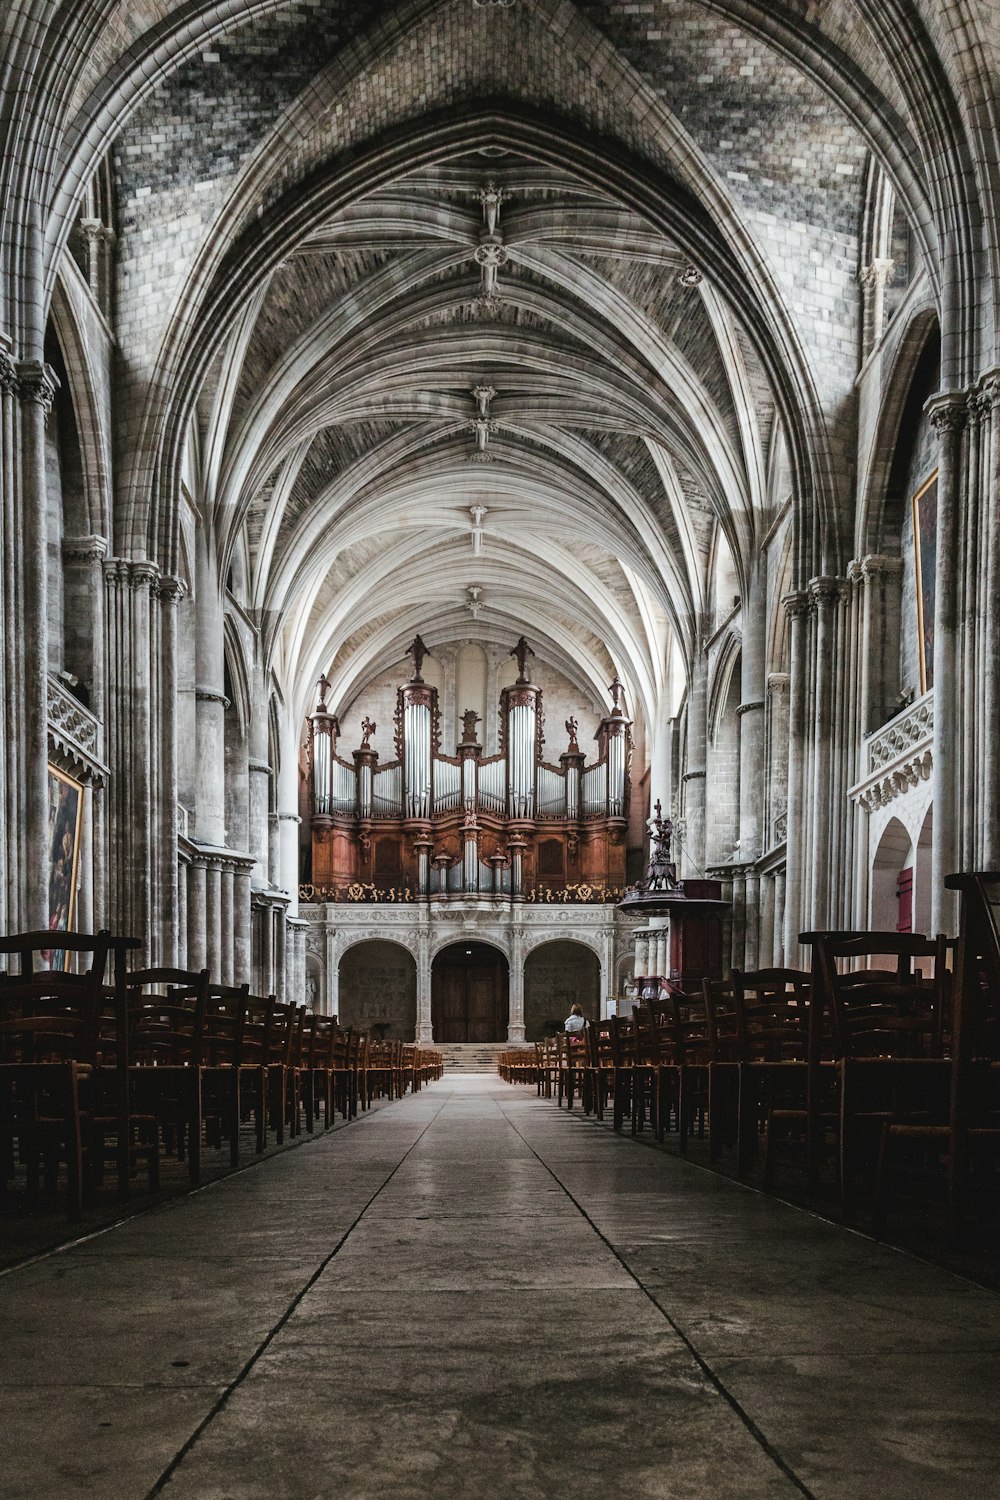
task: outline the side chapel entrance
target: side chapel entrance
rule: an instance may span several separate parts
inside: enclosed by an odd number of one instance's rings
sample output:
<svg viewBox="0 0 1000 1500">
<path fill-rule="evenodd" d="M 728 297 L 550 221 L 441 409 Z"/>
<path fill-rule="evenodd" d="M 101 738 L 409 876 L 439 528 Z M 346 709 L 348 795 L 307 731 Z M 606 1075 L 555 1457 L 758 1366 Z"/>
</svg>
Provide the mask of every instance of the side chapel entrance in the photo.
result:
<svg viewBox="0 0 1000 1500">
<path fill-rule="evenodd" d="M 486 1043 L 506 1040 L 509 1002 L 509 971 L 507 961 L 503 954 L 489 945 L 475 942 L 459 942 L 444 949 L 435 957 L 432 967 L 432 1025 L 434 1040 L 438 1043 Z"/>
</svg>

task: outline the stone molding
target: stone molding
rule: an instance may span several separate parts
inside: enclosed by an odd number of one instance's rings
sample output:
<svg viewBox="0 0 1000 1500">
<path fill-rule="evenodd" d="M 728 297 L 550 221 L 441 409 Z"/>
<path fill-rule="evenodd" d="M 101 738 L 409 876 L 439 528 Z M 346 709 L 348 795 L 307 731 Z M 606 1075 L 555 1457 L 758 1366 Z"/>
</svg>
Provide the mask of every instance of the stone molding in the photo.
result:
<svg viewBox="0 0 1000 1500">
<path fill-rule="evenodd" d="M 223 693 L 215 689 L 204 687 L 196 687 L 195 692 L 196 702 L 213 703 L 220 703 L 226 710 L 230 705 L 230 699 Z"/>
<path fill-rule="evenodd" d="M 870 812 L 886 805 L 930 778 L 933 768 L 934 705 L 931 691 L 867 738 L 868 774 L 850 790 L 849 794 L 853 801 Z"/>
<path fill-rule="evenodd" d="M 876 772 L 886 767 L 899 757 L 915 747 L 933 741 L 934 711 L 933 692 L 925 695 L 868 737 L 868 768 L 870 772 Z"/>
<path fill-rule="evenodd" d="M 51 673 L 48 678 L 47 708 L 49 745 L 63 761 L 68 769 L 95 785 L 102 785 L 109 774 L 108 768 L 100 758 L 101 740 L 101 726 L 97 717 L 87 708 Z"/>
<path fill-rule="evenodd" d="M 736 715 L 740 717 L 746 714 L 763 710 L 765 706 L 764 700 L 755 700 L 739 704 L 736 709 Z"/>
</svg>

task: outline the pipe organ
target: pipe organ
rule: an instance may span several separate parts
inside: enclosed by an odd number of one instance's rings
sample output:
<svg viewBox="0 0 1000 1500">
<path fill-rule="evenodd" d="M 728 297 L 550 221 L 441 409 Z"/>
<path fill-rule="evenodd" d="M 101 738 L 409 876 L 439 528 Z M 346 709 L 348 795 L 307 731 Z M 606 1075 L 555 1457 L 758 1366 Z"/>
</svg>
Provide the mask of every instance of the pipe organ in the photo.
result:
<svg viewBox="0 0 1000 1500">
<path fill-rule="evenodd" d="M 422 679 L 421 665 L 427 650 L 418 635 L 411 649 L 414 674 L 396 693 L 394 760 L 383 765 L 368 741 L 376 726 L 363 721 L 363 742 L 349 761 L 338 753 L 340 725 L 325 703 L 330 684 L 320 679 L 318 705 L 309 720 L 310 800 L 313 888 L 335 900 L 344 888 L 362 886 L 403 899 L 474 895 L 518 899 L 585 886 L 615 890 L 624 886 L 632 736 L 619 680 L 611 684 L 612 706 L 598 729 L 595 761 L 589 766 L 577 740 L 576 720 L 566 721 L 568 744 L 555 764 L 542 759 L 542 690 L 528 679 L 527 657 L 532 654 L 523 638 L 510 654 L 518 656 L 519 679 L 501 693 L 499 752 L 486 756 L 477 736 L 478 715 L 468 710 L 455 756 L 442 752 L 437 690 Z"/>
</svg>

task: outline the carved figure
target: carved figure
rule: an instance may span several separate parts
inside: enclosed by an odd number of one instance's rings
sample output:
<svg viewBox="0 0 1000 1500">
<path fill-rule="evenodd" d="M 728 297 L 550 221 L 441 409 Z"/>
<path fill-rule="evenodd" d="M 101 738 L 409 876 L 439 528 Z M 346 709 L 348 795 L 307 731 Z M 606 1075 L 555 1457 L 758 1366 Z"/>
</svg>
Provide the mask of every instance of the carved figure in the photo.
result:
<svg viewBox="0 0 1000 1500">
<path fill-rule="evenodd" d="M 536 655 L 528 645 L 524 636 L 522 635 L 513 649 L 509 652 L 509 656 L 516 657 L 518 668 L 518 683 L 525 683 L 529 680 L 526 675 L 526 667 L 527 657 Z"/>
<path fill-rule="evenodd" d="M 362 730 L 362 736 L 361 749 L 366 749 L 370 748 L 370 740 L 376 731 L 377 724 L 366 716 L 362 720 L 361 726 Z"/>
<path fill-rule="evenodd" d="M 650 836 L 650 855 L 646 879 L 639 882 L 639 889 L 645 891 L 664 891 L 677 889 L 676 866 L 670 859 L 673 825 L 671 819 L 663 819 L 661 803 L 658 799 L 654 807 L 654 815 L 648 820 L 647 825 Z"/>
<path fill-rule="evenodd" d="M 413 682 L 423 682 L 421 670 L 423 661 L 429 651 L 419 634 L 417 634 L 407 653 L 414 660 L 414 671 Z"/>
<path fill-rule="evenodd" d="M 565 728 L 569 737 L 571 751 L 578 749 L 577 732 L 578 734 L 578 721 L 575 716 L 572 716 L 565 721 Z"/>
<path fill-rule="evenodd" d="M 624 712 L 623 704 L 624 690 L 624 685 L 616 674 L 614 679 L 609 688 L 613 698 L 613 714 L 621 716 Z"/>
<path fill-rule="evenodd" d="M 480 717 L 474 709 L 467 709 L 462 713 L 463 731 L 463 742 L 470 744 L 476 742 L 476 725 L 480 721 Z"/>
</svg>

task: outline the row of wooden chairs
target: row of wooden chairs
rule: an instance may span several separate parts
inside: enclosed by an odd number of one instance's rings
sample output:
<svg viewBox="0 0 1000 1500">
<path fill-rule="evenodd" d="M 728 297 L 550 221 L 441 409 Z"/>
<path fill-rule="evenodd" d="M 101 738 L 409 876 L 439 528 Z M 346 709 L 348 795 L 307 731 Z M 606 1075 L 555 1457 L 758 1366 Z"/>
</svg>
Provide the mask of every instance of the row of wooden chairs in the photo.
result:
<svg viewBox="0 0 1000 1500">
<path fill-rule="evenodd" d="M 902 1180 L 911 1167 L 945 1162 L 949 1221 L 956 1236 L 961 1234 L 971 1194 L 1000 1157 L 1000 875 L 953 877 L 964 898 L 958 943 L 899 933 L 818 932 L 801 935 L 812 950 L 811 969 L 734 970 L 727 981 L 705 981 L 697 996 L 664 986 L 630 1015 L 591 1023 L 582 1037 L 558 1037 L 536 1045 L 530 1062 L 508 1062 L 501 1076 L 533 1084 L 541 1095 L 603 1115 L 610 1103 L 615 1129 L 652 1130 L 661 1142 L 671 1132 L 684 1152 L 692 1135 L 707 1136 L 709 1160 L 720 1166 L 728 1155 L 738 1177 L 747 1177 L 762 1147 L 764 1188 L 770 1190 L 791 1165 L 804 1169 L 807 1189 L 813 1195 L 824 1193 L 830 1165 L 842 1212 L 854 1214 L 860 1189 L 869 1199 L 874 1229 L 884 1231 Z"/>
<path fill-rule="evenodd" d="M 396 1098 L 442 1074 L 441 1054 L 395 1041 L 374 1042 L 366 1032 L 340 1028 L 333 1018 L 309 1012 L 304 1006 L 249 994 L 249 986 L 213 984 L 208 973 L 162 968 L 127 971 L 127 954 L 139 944 L 104 932 L 94 935 L 60 934 L 61 954 L 72 956 L 81 973 L 39 967 L 39 959 L 52 951 L 51 933 L 27 933 L 0 940 L 0 954 L 8 955 L 9 972 L 0 976 L 0 1206 L 9 1200 L 8 1184 L 21 1166 L 30 1203 L 42 1185 L 52 1190 L 65 1166 L 69 1217 L 76 1221 L 103 1183 L 109 1163 L 116 1169 L 118 1198 L 126 1200 L 139 1165 L 145 1168 L 151 1191 L 159 1188 L 161 1157 L 167 1150 L 186 1163 L 192 1185 L 201 1181 L 203 1147 L 227 1150 L 231 1168 L 240 1165 L 241 1129 L 251 1128 L 256 1154 L 304 1131 L 330 1128 L 338 1114 L 349 1121 L 379 1097 Z"/>
</svg>

